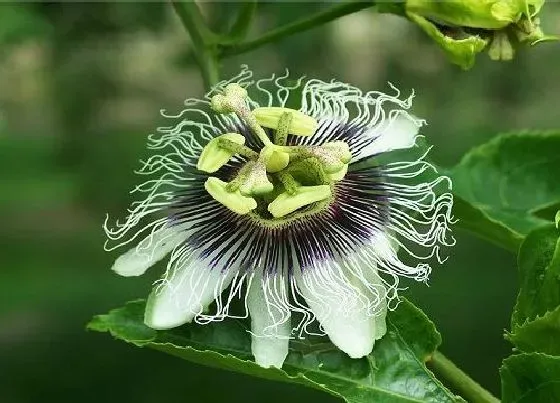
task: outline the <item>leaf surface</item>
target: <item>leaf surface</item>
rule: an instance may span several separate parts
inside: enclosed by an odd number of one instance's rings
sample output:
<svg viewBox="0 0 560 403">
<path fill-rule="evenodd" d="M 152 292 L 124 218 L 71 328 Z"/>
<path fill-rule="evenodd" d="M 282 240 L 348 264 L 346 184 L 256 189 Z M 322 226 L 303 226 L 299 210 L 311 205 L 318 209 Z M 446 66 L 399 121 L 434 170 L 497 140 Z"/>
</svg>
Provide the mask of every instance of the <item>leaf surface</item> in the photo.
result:
<svg viewBox="0 0 560 403">
<path fill-rule="evenodd" d="M 189 324 L 178 328 L 165 331 L 154 331 L 143 324 L 144 301 L 134 301 L 105 315 L 96 316 L 87 327 L 92 330 L 111 333 L 115 337 L 141 347 L 147 347 L 173 355 L 191 362 L 273 380 L 303 384 L 332 394 L 352 403 L 371 402 L 381 403 L 430 402 L 453 402 L 462 401 L 445 388 L 426 367 L 425 363 L 441 341 L 440 335 L 425 314 L 409 302 L 404 300 L 396 310 L 390 313 L 387 320 L 388 332 L 377 344 L 373 353 L 366 357 L 356 360 L 350 358 L 328 342 L 327 337 L 306 339 L 292 342 L 291 350 L 282 369 L 263 369 L 253 362 L 250 347 L 250 336 L 243 321 L 230 320 L 204 325 Z"/>
</svg>

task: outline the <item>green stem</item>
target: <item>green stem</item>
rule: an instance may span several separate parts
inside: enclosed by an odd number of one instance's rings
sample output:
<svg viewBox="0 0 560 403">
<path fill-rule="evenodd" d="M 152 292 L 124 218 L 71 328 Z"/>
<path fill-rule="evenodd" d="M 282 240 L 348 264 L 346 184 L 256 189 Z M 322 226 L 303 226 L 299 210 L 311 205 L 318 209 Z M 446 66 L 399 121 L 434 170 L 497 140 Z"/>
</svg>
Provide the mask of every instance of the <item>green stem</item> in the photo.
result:
<svg viewBox="0 0 560 403">
<path fill-rule="evenodd" d="M 460 369 L 451 361 L 441 353 L 439 351 L 435 351 L 428 363 L 433 371 L 444 379 L 463 397 L 470 403 L 499 403 L 500 401 Z"/>
<path fill-rule="evenodd" d="M 172 0 L 171 2 L 184 27 L 191 37 L 197 62 L 200 68 L 205 87 L 208 90 L 219 81 L 219 68 L 216 45 L 218 39 L 217 35 L 208 28 L 198 7 L 193 0 L 182 0 L 176 1 Z"/>
<path fill-rule="evenodd" d="M 251 21 L 253 17 L 257 7 L 257 0 L 250 0 L 238 6 L 240 7 L 238 13 L 237 17 L 227 37 L 228 41 L 236 42 L 240 41 L 244 39 L 250 26 Z"/>
<path fill-rule="evenodd" d="M 276 41 L 284 37 L 298 33 L 329 22 L 341 17 L 375 5 L 375 0 L 367 1 L 352 1 L 348 3 L 334 5 L 328 9 L 314 15 L 272 30 L 256 39 L 237 44 L 223 45 L 221 47 L 220 57 L 227 57 L 247 52 L 268 43 Z"/>
</svg>

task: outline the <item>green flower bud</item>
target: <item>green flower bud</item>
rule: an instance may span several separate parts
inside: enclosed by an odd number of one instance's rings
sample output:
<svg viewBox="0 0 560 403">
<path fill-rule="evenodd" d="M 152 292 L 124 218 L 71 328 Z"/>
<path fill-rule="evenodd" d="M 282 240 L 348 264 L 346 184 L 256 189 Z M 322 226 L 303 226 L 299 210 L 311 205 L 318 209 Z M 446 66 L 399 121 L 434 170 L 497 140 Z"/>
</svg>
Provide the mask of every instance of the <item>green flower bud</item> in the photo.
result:
<svg viewBox="0 0 560 403">
<path fill-rule="evenodd" d="M 244 145 L 245 137 L 236 133 L 227 133 L 213 139 L 204 147 L 197 163 L 197 168 L 202 171 L 210 173 L 215 172 L 228 162 L 235 153 L 234 151 L 223 147 L 220 144 L 220 139 L 224 139 L 239 145 Z"/>
<path fill-rule="evenodd" d="M 476 54 L 480 53 L 486 46 L 489 42 L 488 38 L 483 38 L 477 35 L 470 35 L 466 34 L 459 29 L 455 29 L 458 34 L 456 39 L 441 32 L 437 26 L 420 15 L 412 14 L 408 14 L 409 18 L 418 25 L 445 51 L 451 62 L 456 64 L 465 69 L 471 68 L 474 63 Z"/>
<path fill-rule="evenodd" d="M 331 197 L 331 189 L 329 185 L 319 185 L 317 186 L 302 186 L 297 188 L 294 194 L 284 192 L 277 196 L 275 200 L 268 205 L 268 211 L 276 218 L 281 218 L 305 206 Z"/>
<path fill-rule="evenodd" d="M 486 29 L 500 29 L 518 21 L 523 13 L 527 11 L 528 4 L 540 3 L 539 8 L 541 7 L 544 0 L 533 1 L 527 2 L 527 0 L 448 0 L 444 1 L 422 0 L 407 0 L 406 5 L 406 9 L 408 13 L 415 14 L 429 19 L 442 25 L 462 27 L 466 27 Z"/>
<path fill-rule="evenodd" d="M 257 203 L 253 198 L 244 196 L 237 190 L 231 192 L 226 189 L 228 184 L 215 177 L 209 177 L 204 185 L 206 190 L 214 199 L 222 204 L 235 213 L 243 215 L 248 213 L 257 207 Z"/>
<path fill-rule="evenodd" d="M 489 50 L 490 57 L 494 60 L 510 60 L 514 54 L 514 48 L 506 35 L 515 34 L 520 42 L 528 42 L 532 44 L 557 38 L 544 35 L 538 26 L 538 21 L 535 17 L 544 4 L 544 0 L 449 0 L 443 1 L 421 0 L 406 0 L 406 13 L 409 18 L 418 25 L 444 49 L 451 61 L 466 69 L 470 68 L 474 62 L 475 55 L 480 52 L 492 41 Z"/>
<path fill-rule="evenodd" d="M 290 158 L 289 154 L 283 151 L 278 147 L 273 144 L 264 147 L 261 151 L 261 157 L 263 161 L 265 161 L 266 166 L 266 170 L 271 173 L 279 172 L 283 169 L 289 164 Z"/>
<path fill-rule="evenodd" d="M 266 168 L 263 162 L 258 161 L 256 162 L 251 162 L 247 163 L 240 174 L 241 183 L 239 189 L 242 195 L 250 196 L 251 195 L 260 195 L 268 193 L 274 190 L 274 186 L 269 180 L 267 175 Z"/>
<path fill-rule="evenodd" d="M 310 136 L 314 134 L 319 123 L 313 118 L 297 110 L 279 107 L 260 107 L 253 110 L 252 112 L 259 124 L 264 127 L 275 129 L 278 127 L 280 119 L 284 113 L 290 113 L 292 117 L 289 130 L 291 134 L 302 136 Z"/>
</svg>

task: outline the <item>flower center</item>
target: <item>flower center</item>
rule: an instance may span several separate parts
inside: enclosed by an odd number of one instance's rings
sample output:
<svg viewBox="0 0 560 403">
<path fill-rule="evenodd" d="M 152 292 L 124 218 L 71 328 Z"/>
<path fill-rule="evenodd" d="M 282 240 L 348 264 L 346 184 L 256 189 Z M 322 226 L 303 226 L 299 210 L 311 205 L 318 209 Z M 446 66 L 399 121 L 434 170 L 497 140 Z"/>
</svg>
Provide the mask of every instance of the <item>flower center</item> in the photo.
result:
<svg viewBox="0 0 560 403">
<path fill-rule="evenodd" d="M 298 145 L 290 146 L 286 144 L 288 134 L 299 136 L 312 136 L 317 128 L 317 120 L 299 111 L 287 108 L 271 107 L 258 108 L 251 110 L 248 105 L 246 90 L 237 84 L 229 84 L 222 94 L 214 96 L 211 103 L 213 109 L 219 113 L 235 113 L 264 145 L 258 152 L 245 145 L 245 137 L 237 133 L 225 133 L 211 140 L 203 149 L 197 165 L 198 169 L 210 173 L 216 172 L 236 155 L 247 159 L 227 183 L 216 177 L 209 177 L 205 184 L 206 191 L 216 200 L 235 213 L 249 216 L 268 226 L 284 224 L 324 210 L 332 202 L 335 183 L 344 178 L 352 156 L 346 143 L 341 141 L 331 142 L 320 145 L 306 146 Z M 263 128 L 273 129 L 274 133 L 271 140 Z"/>
</svg>

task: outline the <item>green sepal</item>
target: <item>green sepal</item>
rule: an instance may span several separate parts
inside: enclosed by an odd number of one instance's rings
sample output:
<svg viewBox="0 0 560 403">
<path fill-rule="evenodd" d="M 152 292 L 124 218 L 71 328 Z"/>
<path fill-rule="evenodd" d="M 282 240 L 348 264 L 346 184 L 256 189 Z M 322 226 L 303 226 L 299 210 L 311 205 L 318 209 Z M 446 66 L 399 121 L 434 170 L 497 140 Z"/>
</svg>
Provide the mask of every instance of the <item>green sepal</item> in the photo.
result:
<svg viewBox="0 0 560 403">
<path fill-rule="evenodd" d="M 281 118 L 283 114 L 288 113 L 292 115 L 289 132 L 294 135 L 303 136 L 310 136 L 314 134 L 317 128 L 318 122 L 314 118 L 294 109 L 279 107 L 260 107 L 254 109 L 252 112 L 260 125 L 268 128 L 277 129 Z"/>
<path fill-rule="evenodd" d="M 331 189 L 329 185 L 319 185 L 315 186 L 302 186 L 297 188 L 294 194 L 284 192 L 277 196 L 275 200 L 268 205 L 268 211 L 276 218 L 281 218 L 295 211 L 300 208 L 313 203 L 324 200 L 331 197 Z"/>
<path fill-rule="evenodd" d="M 468 35 L 464 38 L 459 39 L 455 39 L 442 33 L 437 26 L 424 17 L 411 13 L 407 13 L 408 17 L 419 26 L 444 50 L 451 62 L 458 65 L 464 69 L 468 69 L 472 67 L 474 63 L 477 54 L 484 50 L 489 41 L 489 38 L 483 38 L 477 35 Z"/>
<path fill-rule="evenodd" d="M 245 141 L 245 137 L 237 133 L 226 133 L 211 140 L 203 149 L 197 163 L 197 168 L 202 171 L 210 173 L 213 173 L 217 171 L 230 160 L 234 154 L 232 151 L 220 146 L 220 139 L 225 139 L 240 145 L 244 145 Z"/>
<path fill-rule="evenodd" d="M 242 195 L 239 189 L 231 192 L 227 190 L 227 183 L 215 177 L 209 177 L 204 185 L 206 190 L 214 199 L 222 204 L 235 213 L 243 215 L 248 213 L 257 207 L 257 203 L 253 198 Z"/>
</svg>

